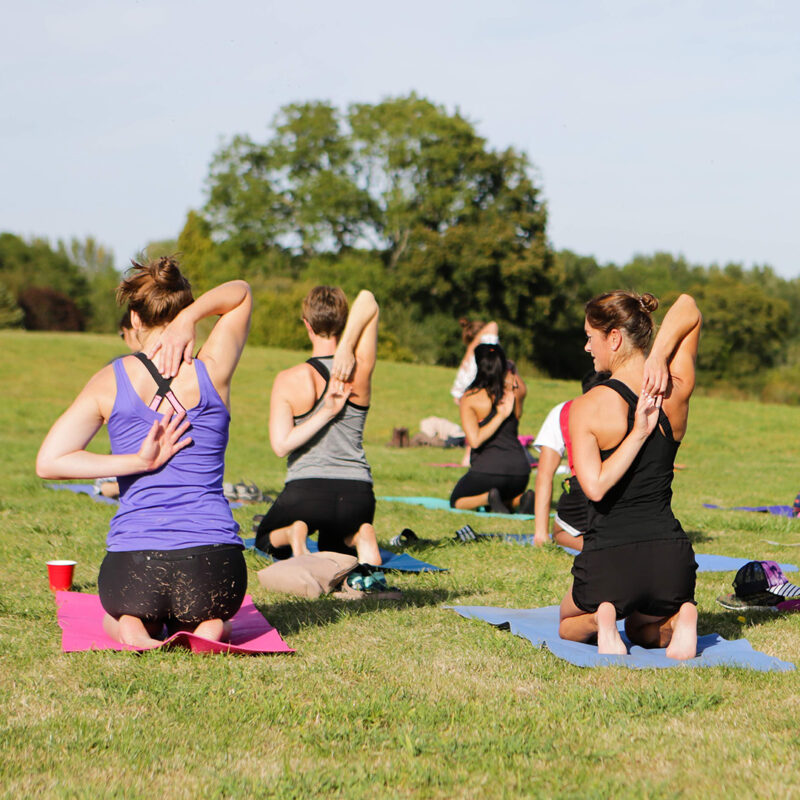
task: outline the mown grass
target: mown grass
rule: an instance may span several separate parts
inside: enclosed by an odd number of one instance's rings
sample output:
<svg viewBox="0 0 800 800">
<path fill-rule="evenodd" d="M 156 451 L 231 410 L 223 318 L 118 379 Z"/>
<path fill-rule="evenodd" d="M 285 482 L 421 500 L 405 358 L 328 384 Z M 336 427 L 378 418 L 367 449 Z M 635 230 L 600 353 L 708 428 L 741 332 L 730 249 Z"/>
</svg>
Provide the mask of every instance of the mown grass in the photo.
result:
<svg viewBox="0 0 800 800">
<path fill-rule="evenodd" d="M 111 509 L 66 493 L 48 491 L 32 471 L 36 450 L 48 427 L 95 369 L 121 349 L 111 336 L 0 333 L 0 446 L 4 463 L 0 505 L 0 792 L 1 796 L 250 797 L 660 797 L 793 796 L 800 776 L 798 673 L 762 674 L 733 669 L 646 671 L 577 669 L 503 631 L 461 618 L 441 606 L 456 603 L 527 607 L 556 603 L 570 583 L 570 559 L 561 551 L 503 544 L 451 545 L 446 542 L 466 519 L 479 531 L 529 532 L 529 523 L 468 518 L 381 501 L 375 525 L 383 543 L 405 526 L 440 544 L 419 555 L 450 570 L 446 573 L 391 577 L 406 593 L 399 603 L 294 600 L 265 592 L 256 583 L 257 558 L 248 553 L 255 601 L 297 652 L 293 657 L 195 657 L 184 652 L 63 654 L 43 562 L 54 556 L 77 559 L 77 589 L 93 593 Z M 800 523 L 775 517 L 704 510 L 701 503 L 789 503 L 797 491 L 794 433 L 800 424 L 800 409 L 698 397 L 694 405 L 675 483 L 675 507 L 698 551 L 797 562 Z M 459 472 L 430 466 L 461 451 L 386 449 L 394 425 L 417 428 L 420 418 L 433 414 L 455 418 L 447 369 L 381 363 L 366 438 L 378 495 L 424 494 L 446 497 Z M 284 465 L 268 449 L 266 426 L 269 389 L 275 372 L 301 357 L 297 353 L 251 348 L 245 354 L 233 390 L 234 415 L 226 476 L 251 480 L 274 494 L 283 485 Z M 701 574 L 698 584 L 701 632 L 717 631 L 730 639 L 746 636 L 759 650 L 800 663 L 800 616 L 725 613 L 713 599 L 728 588 L 733 574 Z M 552 404 L 579 391 L 574 383 L 532 379 L 521 430 L 533 433 Z M 262 504 L 235 511 L 245 534 Z"/>
</svg>

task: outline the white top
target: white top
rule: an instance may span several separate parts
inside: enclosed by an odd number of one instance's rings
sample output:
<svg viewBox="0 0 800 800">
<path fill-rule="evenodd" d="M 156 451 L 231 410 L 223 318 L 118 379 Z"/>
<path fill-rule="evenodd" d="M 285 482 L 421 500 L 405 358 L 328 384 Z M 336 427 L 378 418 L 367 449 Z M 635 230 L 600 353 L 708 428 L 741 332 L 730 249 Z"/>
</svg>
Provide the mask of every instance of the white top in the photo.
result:
<svg viewBox="0 0 800 800">
<path fill-rule="evenodd" d="M 451 395 L 458 401 L 475 379 L 477 372 L 477 365 L 473 355 L 467 363 L 462 362 L 450 391 Z M 486 334 L 481 337 L 479 344 L 499 344 L 499 337 L 493 334 Z"/>
<path fill-rule="evenodd" d="M 561 411 L 567 401 L 565 401 L 555 406 L 548 414 L 537 435 L 533 445 L 539 452 L 544 445 L 553 450 L 563 457 L 566 447 L 562 433 L 560 423 L 560 417 Z"/>
</svg>

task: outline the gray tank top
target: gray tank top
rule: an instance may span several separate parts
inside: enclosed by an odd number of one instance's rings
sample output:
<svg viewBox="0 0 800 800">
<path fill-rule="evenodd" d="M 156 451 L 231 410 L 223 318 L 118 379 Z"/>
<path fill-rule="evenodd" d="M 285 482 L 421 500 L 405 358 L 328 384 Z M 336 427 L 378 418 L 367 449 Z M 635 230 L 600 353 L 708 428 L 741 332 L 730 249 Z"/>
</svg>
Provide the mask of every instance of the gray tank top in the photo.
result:
<svg viewBox="0 0 800 800">
<path fill-rule="evenodd" d="M 369 406 L 359 406 L 347 401 L 341 412 L 306 443 L 288 455 L 286 482 L 302 479 L 330 479 L 357 480 L 372 483 L 371 471 L 363 449 L 363 431 Z M 310 411 L 293 419 L 297 425 L 317 413 L 323 403 L 328 386 L 332 356 L 319 358 L 312 358 L 307 361 L 326 381 L 325 389 Z"/>
</svg>

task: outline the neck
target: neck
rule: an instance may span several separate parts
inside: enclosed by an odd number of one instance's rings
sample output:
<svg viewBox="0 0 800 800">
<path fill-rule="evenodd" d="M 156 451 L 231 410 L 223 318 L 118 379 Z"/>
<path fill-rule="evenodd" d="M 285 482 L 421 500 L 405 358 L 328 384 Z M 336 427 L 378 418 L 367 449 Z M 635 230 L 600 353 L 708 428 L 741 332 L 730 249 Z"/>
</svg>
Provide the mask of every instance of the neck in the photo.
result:
<svg viewBox="0 0 800 800">
<path fill-rule="evenodd" d="M 321 337 L 314 335 L 311 337 L 312 347 L 312 357 L 321 357 L 330 356 L 334 354 L 338 343 L 336 338 L 330 337 Z"/>
<path fill-rule="evenodd" d="M 147 352 L 150 346 L 152 346 L 165 329 L 166 325 L 155 328 L 141 328 L 136 331 L 136 337 L 139 343 L 141 352 Z"/>
<path fill-rule="evenodd" d="M 645 354 L 637 350 L 620 363 L 613 366 L 611 377 L 621 381 L 631 388 L 637 395 L 641 389 L 642 377 L 645 360 Z"/>
</svg>

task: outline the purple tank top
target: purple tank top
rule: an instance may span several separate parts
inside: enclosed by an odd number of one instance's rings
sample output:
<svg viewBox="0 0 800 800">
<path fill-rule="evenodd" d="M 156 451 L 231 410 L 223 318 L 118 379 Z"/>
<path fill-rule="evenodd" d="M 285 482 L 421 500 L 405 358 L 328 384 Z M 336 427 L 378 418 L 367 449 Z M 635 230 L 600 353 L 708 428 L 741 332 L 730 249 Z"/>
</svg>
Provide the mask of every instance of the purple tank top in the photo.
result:
<svg viewBox="0 0 800 800">
<path fill-rule="evenodd" d="M 224 457 L 228 439 L 230 415 L 210 379 L 202 361 L 194 359 L 200 394 L 198 405 L 186 411 L 192 426 L 187 430 L 193 441 L 155 472 L 119 477 L 120 499 L 119 509 L 111 521 L 107 542 L 107 551 L 170 550 L 217 544 L 243 545 L 229 506 L 223 494 Z M 113 454 L 136 453 L 155 420 L 163 416 L 149 408 L 134 390 L 121 359 L 113 361 L 117 389 L 114 407 L 107 423 Z"/>
</svg>

